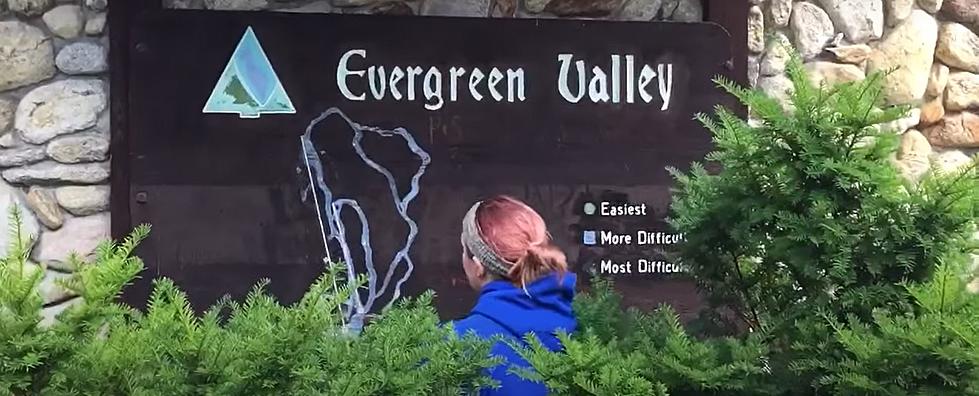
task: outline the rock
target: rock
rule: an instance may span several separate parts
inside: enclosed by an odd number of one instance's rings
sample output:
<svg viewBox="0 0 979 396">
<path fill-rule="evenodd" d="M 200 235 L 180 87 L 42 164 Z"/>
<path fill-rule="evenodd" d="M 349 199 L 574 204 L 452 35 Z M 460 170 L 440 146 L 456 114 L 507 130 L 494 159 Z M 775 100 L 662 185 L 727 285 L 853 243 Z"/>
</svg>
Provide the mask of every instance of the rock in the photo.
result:
<svg viewBox="0 0 979 396">
<path fill-rule="evenodd" d="M 21 144 L 21 142 L 15 136 L 13 132 L 9 132 L 0 136 L 0 147 L 5 148 L 12 148 L 17 146 Z"/>
<path fill-rule="evenodd" d="M 787 110 L 791 108 L 790 96 L 794 91 L 794 87 L 790 79 L 783 75 L 778 75 L 774 76 L 766 76 L 759 79 L 757 87 L 771 97 L 777 99 L 783 106 L 783 108 Z"/>
<path fill-rule="evenodd" d="M 749 83 L 749 86 L 754 87 L 757 85 L 757 81 L 760 75 L 760 59 L 756 56 L 748 56 L 747 70 Z"/>
<path fill-rule="evenodd" d="M 942 121 L 926 129 L 925 134 L 933 145 L 943 147 L 966 148 L 972 148 L 979 147 L 979 115 L 967 112 L 948 114 Z"/>
<path fill-rule="evenodd" d="M 109 149 L 109 139 L 101 133 L 85 133 L 61 137 L 53 140 L 48 144 L 46 152 L 48 156 L 58 162 L 71 164 L 85 162 L 96 162 L 106 160 Z"/>
<path fill-rule="evenodd" d="M 815 57 L 821 53 L 824 47 L 834 37 L 834 27 L 832 22 L 827 13 L 817 6 L 811 3 L 805 2 L 799 2 L 795 4 L 790 23 L 794 36 L 795 47 L 805 59 L 810 59 Z"/>
<path fill-rule="evenodd" d="M 106 13 L 99 13 L 94 15 L 90 16 L 86 22 L 84 30 L 87 35 L 99 35 L 103 33 L 106 23 Z"/>
<path fill-rule="evenodd" d="M 791 56 L 793 49 L 792 45 L 787 36 L 780 32 L 776 32 L 771 39 L 768 40 L 765 53 L 761 59 L 760 68 L 760 75 L 765 76 L 772 76 L 781 74 L 785 71 L 786 65 Z"/>
<path fill-rule="evenodd" d="M 921 10 L 915 10 L 910 17 L 892 30 L 868 59 L 868 73 L 877 72 L 886 72 L 896 68 L 893 72 L 884 77 L 883 99 L 888 104 L 908 104 L 920 99 L 926 90 L 933 61 L 939 26 L 933 17 Z"/>
<path fill-rule="evenodd" d="M 764 39 L 765 30 L 764 25 L 764 16 L 760 7 L 754 6 L 749 10 L 748 25 L 748 46 L 750 51 L 754 53 L 761 53 L 764 49 L 765 44 Z"/>
<path fill-rule="evenodd" d="M 971 164 L 973 160 L 969 156 L 958 150 L 950 150 L 933 154 L 932 159 L 936 169 L 937 169 L 944 173 L 951 173 L 959 170 Z"/>
<path fill-rule="evenodd" d="M 204 0 L 163 0 L 163 8 L 170 9 L 204 9 Z"/>
<path fill-rule="evenodd" d="M 979 35 L 978 35 L 965 26 L 957 23 L 947 23 L 942 25 L 939 34 L 938 44 L 936 50 L 936 57 L 949 66 L 968 71 L 979 73 Z"/>
<path fill-rule="evenodd" d="M 665 0 L 662 9 L 662 19 L 677 22 L 703 22 L 703 9 L 700 0 Z"/>
<path fill-rule="evenodd" d="M 71 262 L 67 260 L 53 260 L 45 263 L 48 269 L 54 271 L 65 273 L 72 273 L 76 271 L 75 265 Z"/>
<path fill-rule="evenodd" d="M 926 137 L 916 130 L 912 129 L 902 135 L 901 142 L 897 155 L 898 168 L 902 175 L 908 179 L 916 182 L 927 173 L 930 168 L 930 157 L 932 153 L 932 148 Z"/>
<path fill-rule="evenodd" d="M 95 184 L 105 182 L 109 176 L 109 167 L 107 163 L 63 164 L 51 161 L 46 161 L 17 168 L 6 169 L 2 173 L 2 177 L 9 182 L 23 184 L 43 184 L 62 183 Z"/>
<path fill-rule="evenodd" d="M 864 43 L 871 40 L 881 38 L 883 34 L 884 23 L 883 0 L 819 0 L 834 23 L 852 43 Z"/>
<path fill-rule="evenodd" d="M 14 119 L 16 104 L 14 101 L 0 97 L 0 134 L 4 134 L 12 124 Z"/>
<path fill-rule="evenodd" d="M 102 46 L 96 43 L 84 42 L 76 42 L 66 46 L 59 51 L 56 58 L 56 66 L 63 72 L 67 74 L 95 74 L 105 72 L 108 68 L 106 52 Z"/>
<path fill-rule="evenodd" d="M 61 5 L 52 9 L 45 13 L 42 18 L 47 27 L 57 36 L 67 39 L 72 39 L 80 35 L 84 27 L 84 17 L 80 6 L 74 5 Z"/>
<path fill-rule="evenodd" d="M 863 44 L 857 44 L 853 45 L 845 45 L 828 48 L 827 49 L 839 62 L 857 65 L 861 64 L 868 59 L 873 50 L 872 50 L 870 46 Z"/>
<path fill-rule="evenodd" d="M 71 279 L 72 275 L 49 271 L 45 275 L 38 287 L 38 291 L 45 305 L 63 301 L 70 298 L 77 297 L 76 293 L 62 286 L 61 282 L 65 282 Z"/>
<path fill-rule="evenodd" d="M 0 91 L 8 90 L 43 81 L 53 76 L 56 72 L 54 62 L 54 49 L 51 40 L 40 29 L 18 21 L 0 21 L 0 71 Z"/>
<path fill-rule="evenodd" d="M 110 191 L 109 187 L 104 185 L 97 185 L 95 186 L 68 186 L 60 187 L 55 190 L 55 196 L 59 204 L 70 213 L 77 216 L 85 216 L 94 214 L 105 211 L 109 209 Z"/>
<path fill-rule="evenodd" d="M 924 10 L 932 14 L 937 13 L 941 9 L 943 4 L 943 0 L 918 0 L 918 5 Z"/>
<path fill-rule="evenodd" d="M 36 260 L 43 262 L 58 260 L 65 260 L 72 252 L 80 256 L 85 256 L 93 252 L 100 242 L 110 239 L 110 217 L 108 212 L 94 215 L 82 217 L 70 217 L 66 218 L 63 225 L 59 230 L 46 232 L 42 234 L 35 253 Z"/>
<path fill-rule="evenodd" d="M 30 188 L 26 198 L 26 202 L 33 211 L 41 223 L 48 228 L 54 230 L 58 229 L 63 225 L 64 215 L 55 197 L 48 191 L 36 186 Z"/>
<path fill-rule="evenodd" d="M 332 13 L 336 11 L 329 1 L 325 0 L 320 0 L 300 7 L 279 9 L 275 11 L 301 13 Z"/>
<path fill-rule="evenodd" d="M 551 0 L 524 0 L 524 8 L 529 12 L 534 13 L 538 13 L 543 12 L 547 5 Z"/>
<path fill-rule="evenodd" d="M 878 130 L 882 132 L 888 132 L 901 134 L 920 123 L 921 109 L 915 108 L 908 111 L 908 114 L 903 118 L 879 125 Z"/>
<path fill-rule="evenodd" d="M 380 0 L 332 0 L 332 5 L 338 7 L 359 7 L 373 4 L 378 2 Z"/>
<path fill-rule="evenodd" d="M 16 13 L 31 17 L 41 15 L 54 4 L 54 0 L 7 0 L 8 9 Z"/>
<path fill-rule="evenodd" d="M 946 88 L 950 70 L 948 66 L 940 63 L 935 63 L 930 71 L 929 80 L 926 90 L 927 97 L 937 97 L 942 95 Z"/>
<path fill-rule="evenodd" d="M 840 64 L 822 61 L 806 63 L 805 67 L 813 84 L 817 86 L 824 84 L 828 87 L 843 83 L 858 81 L 863 80 L 865 76 L 864 72 L 859 67 L 849 64 Z"/>
<path fill-rule="evenodd" d="M 964 72 L 953 72 L 949 74 L 947 86 L 945 92 L 945 108 L 949 111 L 954 111 L 975 108 L 979 108 L 979 74 Z"/>
<path fill-rule="evenodd" d="M 792 10 L 792 0 L 770 0 L 770 10 L 773 24 L 777 27 L 786 27 L 789 23 Z"/>
<path fill-rule="evenodd" d="M 945 110 L 942 98 L 937 97 L 922 105 L 921 110 L 921 119 L 919 125 L 924 126 L 932 125 L 940 121 L 945 115 Z"/>
<path fill-rule="evenodd" d="M 40 231 L 40 226 L 36 217 L 30 209 L 26 202 L 24 195 L 20 190 L 4 182 L 0 181 L 0 213 L 4 213 L 0 218 L 0 229 L 4 230 L 0 235 L 0 257 L 7 257 L 9 252 L 8 248 L 14 240 L 9 230 L 14 226 L 10 219 L 10 215 L 12 208 L 17 207 L 20 213 L 21 223 L 21 228 L 20 233 L 22 242 L 26 248 L 32 247 Z"/>
<path fill-rule="evenodd" d="M 491 4 L 490 17 L 495 18 L 513 18 L 517 17 L 517 11 L 519 7 L 518 0 L 494 0 Z"/>
<path fill-rule="evenodd" d="M 217 10 L 261 10 L 268 7 L 268 0 L 204 0 L 204 5 L 206 9 Z"/>
<path fill-rule="evenodd" d="M 42 144 L 57 136 L 89 128 L 97 124 L 99 114 L 106 108 L 106 96 L 102 82 L 95 80 L 68 79 L 55 82 L 32 89 L 21 101 L 17 109 L 15 126 L 22 134 L 23 139 L 29 143 Z"/>
<path fill-rule="evenodd" d="M 421 15 L 443 16 L 478 17 L 488 17 L 490 8 L 490 0 L 427 0 L 421 5 L 420 12 Z"/>
<path fill-rule="evenodd" d="M 940 15 L 948 20 L 964 24 L 974 29 L 979 30 L 979 3 L 974 0 L 944 0 L 942 6 Z"/>
<path fill-rule="evenodd" d="M 637 21 L 650 21 L 657 16 L 661 8 L 663 0 L 629 0 L 619 14 L 618 19 L 622 20 Z M 548 1 L 539 1 L 527 0 L 526 2 L 529 12 L 530 3 L 538 3 L 533 5 L 537 8 L 537 4 L 545 4 L 540 8 L 541 12 Z"/>
<path fill-rule="evenodd" d="M 96 11 L 102 11 L 106 9 L 108 0 L 85 0 L 85 5 L 90 9 Z"/>
<path fill-rule="evenodd" d="M 23 146 L 0 150 L 0 167 L 7 168 L 21 166 L 38 162 L 47 157 L 43 148 L 44 147 L 28 145 L 21 145 Z"/>
<path fill-rule="evenodd" d="M 894 26 L 906 19 L 910 16 L 915 0 L 885 0 L 886 17 L 888 26 Z"/>
<path fill-rule="evenodd" d="M 414 11 L 411 7 L 404 3 L 399 1 L 390 1 L 382 3 L 376 4 L 367 7 L 366 10 L 368 14 L 377 15 L 399 15 L 403 16 L 410 15 L 414 15 Z"/>
<path fill-rule="evenodd" d="M 550 0 L 544 10 L 559 16 L 569 16 L 592 17 L 605 16 L 618 9 L 624 0 Z"/>
<path fill-rule="evenodd" d="M 79 306 L 84 303 L 82 298 L 74 298 L 63 303 L 43 308 L 41 312 L 41 319 L 37 326 L 42 329 L 49 328 L 57 323 L 59 316 L 63 313 L 74 307 Z"/>
</svg>

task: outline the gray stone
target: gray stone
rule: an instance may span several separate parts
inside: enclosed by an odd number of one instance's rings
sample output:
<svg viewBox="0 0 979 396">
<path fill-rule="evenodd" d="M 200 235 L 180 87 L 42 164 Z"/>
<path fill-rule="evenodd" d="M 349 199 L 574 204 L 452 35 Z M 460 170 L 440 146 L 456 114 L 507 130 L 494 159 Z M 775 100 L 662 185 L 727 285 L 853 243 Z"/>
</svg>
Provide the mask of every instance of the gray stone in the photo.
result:
<svg viewBox="0 0 979 396">
<path fill-rule="evenodd" d="M 21 142 L 15 137 L 13 132 L 10 131 L 0 136 L 0 147 L 5 148 L 10 148 L 18 146 Z"/>
<path fill-rule="evenodd" d="M 57 136 L 89 128 L 97 124 L 99 114 L 106 108 L 106 96 L 102 82 L 97 80 L 68 79 L 55 82 L 35 88 L 22 99 L 17 109 L 15 126 L 22 134 L 23 139 L 29 143 L 42 144 Z"/>
<path fill-rule="evenodd" d="M 332 5 L 339 7 L 357 7 L 361 6 L 370 5 L 378 2 L 381 0 L 332 0 Z"/>
<path fill-rule="evenodd" d="M 534 13 L 538 13 L 543 12 L 550 0 L 524 0 L 524 8 L 529 12 Z"/>
<path fill-rule="evenodd" d="M 945 117 L 945 111 L 943 99 L 939 97 L 937 97 L 923 104 L 921 107 L 921 119 L 919 125 L 922 126 L 929 126 L 939 122 Z"/>
<path fill-rule="evenodd" d="M 834 36 L 834 28 L 833 23 L 825 11 L 812 3 L 804 2 L 799 2 L 795 4 L 790 23 L 794 34 L 794 39 L 795 47 L 805 59 L 810 59 L 815 57 L 821 53 L 824 47 Z"/>
<path fill-rule="evenodd" d="M 894 26 L 909 17 L 913 8 L 915 0 L 885 0 L 886 19 L 888 26 Z"/>
<path fill-rule="evenodd" d="M 64 215 L 54 195 L 49 191 L 39 187 L 34 186 L 30 188 L 26 198 L 26 202 L 36 215 L 41 224 L 50 229 L 54 230 L 59 228 L 63 225 Z"/>
<path fill-rule="evenodd" d="M 902 135 L 901 142 L 897 156 L 898 168 L 901 174 L 909 180 L 917 182 L 930 170 L 930 157 L 932 154 L 932 148 L 926 137 L 918 131 L 912 129 Z"/>
<path fill-rule="evenodd" d="M 106 9 L 108 0 L 85 0 L 85 5 L 90 9 L 96 11 L 102 11 Z"/>
<path fill-rule="evenodd" d="M 83 298 L 78 297 L 59 304 L 43 308 L 41 312 L 41 319 L 38 325 L 39 328 L 44 329 L 49 328 L 57 323 L 60 315 L 74 307 L 84 304 Z"/>
<path fill-rule="evenodd" d="M 629 0 L 625 5 L 619 15 L 619 20 L 640 21 L 651 21 L 657 16 L 662 6 L 663 0 Z M 528 1 L 524 4 L 528 4 L 535 2 L 535 1 Z M 538 3 L 546 3 L 546 1 L 536 1 Z"/>
<path fill-rule="evenodd" d="M 918 0 L 918 3 L 921 8 L 926 11 L 933 14 L 938 12 L 942 8 L 943 0 Z"/>
<path fill-rule="evenodd" d="M 757 81 L 760 76 L 760 59 L 756 56 L 749 56 L 748 59 L 747 69 L 748 74 L 749 86 L 754 87 L 757 85 Z"/>
<path fill-rule="evenodd" d="M 869 58 L 867 68 L 868 73 L 894 71 L 884 77 L 883 99 L 888 104 L 905 104 L 912 103 L 921 99 L 927 88 L 929 76 L 933 62 L 938 33 L 938 24 L 932 16 L 922 10 L 915 10 L 910 17 L 892 30 Z"/>
<path fill-rule="evenodd" d="M 4 98 L 0 98 L 0 134 L 5 133 L 11 126 L 13 122 L 16 108 L 16 103 L 12 100 Z"/>
<path fill-rule="evenodd" d="M 862 69 L 851 64 L 839 64 L 831 62 L 819 61 L 804 64 L 812 83 L 817 86 L 823 85 L 830 87 L 839 84 L 858 81 L 865 79 L 865 75 Z"/>
<path fill-rule="evenodd" d="M 490 0 L 427 0 L 421 5 L 420 14 L 425 15 L 438 16 L 481 17 L 488 17 L 490 9 Z"/>
<path fill-rule="evenodd" d="M 98 133 L 84 133 L 82 134 L 75 134 L 54 139 L 47 146 L 46 152 L 48 156 L 58 162 L 72 164 L 86 162 L 96 162 L 106 160 L 109 149 L 109 140 L 104 134 Z"/>
<path fill-rule="evenodd" d="M 765 44 L 764 39 L 765 32 L 764 21 L 764 16 L 761 8 L 757 6 L 753 6 L 749 11 L 748 24 L 748 43 L 749 51 L 756 53 L 761 53 L 764 49 Z"/>
<path fill-rule="evenodd" d="M 947 23 L 942 25 L 939 34 L 938 45 L 936 51 L 936 57 L 949 66 L 968 71 L 979 73 L 979 35 L 973 32 L 966 26 L 956 23 Z"/>
<path fill-rule="evenodd" d="M 776 32 L 768 41 L 766 46 L 766 50 L 761 60 L 760 67 L 760 75 L 765 76 L 772 76 L 780 74 L 784 72 L 788 61 L 790 58 L 793 48 L 791 43 L 787 36 L 780 32 Z"/>
<path fill-rule="evenodd" d="M 331 13 L 335 12 L 334 8 L 329 1 L 325 0 L 321 0 L 298 7 L 278 9 L 277 11 L 285 12 L 302 13 Z"/>
<path fill-rule="evenodd" d="M 164 0 L 163 2 L 164 8 L 175 9 L 204 9 L 204 0 Z"/>
<path fill-rule="evenodd" d="M 932 159 L 936 169 L 937 169 L 944 173 L 951 173 L 962 169 L 972 163 L 972 158 L 958 150 L 949 150 L 933 154 Z"/>
<path fill-rule="evenodd" d="M 46 158 L 45 150 L 42 146 L 24 145 L 6 149 L 0 149 L 0 167 L 7 168 L 21 166 L 38 162 Z"/>
<path fill-rule="evenodd" d="M 8 90 L 43 81 L 53 76 L 56 72 L 54 64 L 54 51 L 52 41 L 40 29 L 18 21 L 1 21 L 0 26 L 0 69 L 0 91 Z"/>
<path fill-rule="evenodd" d="M 67 74 L 95 74 L 105 72 L 108 68 L 106 53 L 105 49 L 100 45 L 96 43 L 86 42 L 76 42 L 63 47 L 58 53 L 56 59 L 56 64 L 61 71 Z"/>
<path fill-rule="evenodd" d="M 926 90 L 926 94 L 930 97 L 937 97 L 943 94 L 946 88 L 950 71 L 949 67 L 940 63 L 934 63 L 930 72 L 929 81 Z"/>
<path fill-rule="evenodd" d="M 788 110 L 791 108 L 790 97 L 794 91 L 794 87 L 790 79 L 783 75 L 778 75 L 774 76 L 766 76 L 759 78 L 757 86 L 762 91 L 771 97 L 777 99 L 782 105 L 784 109 Z"/>
<path fill-rule="evenodd" d="M 82 217 L 69 217 L 65 219 L 64 224 L 59 230 L 46 232 L 41 235 L 35 254 L 35 259 L 40 262 L 57 261 L 63 261 L 73 253 L 83 257 L 92 253 L 101 242 L 110 239 L 110 216 L 108 212 Z"/>
<path fill-rule="evenodd" d="M 792 0 L 770 0 L 770 11 L 773 24 L 777 27 L 786 27 L 789 23 L 792 10 Z"/>
<path fill-rule="evenodd" d="M 915 108 L 908 111 L 907 115 L 905 117 L 886 123 L 877 126 L 879 131 L 892 133 L 901 134 L 916 126 L 920 123 L 921 113 L 921 108 Z"/>
<path fill-rule="evenodd" d="M 70 213 L 76 216 L 85 216 L 94 214 L 105 211 L 109 209 L 110 191 L 109 187 L 104 185 L 96 185 L 94 186 L 68 186 L 60 187 L 55 190 L 55 196 L 59 204 Z"/>
<path fill-rule="evenodd" d="M 58 36 L 67 39 L 72 39 L 79 36 L 83 30 L 84 26 L 84 17 L 80 6 L 74 5 L 61 5 L 52 9 L 45 13 L 42 18 L 48 29 Z"/>
<path fill-rule="evenodd" d="M 979 30 L 979 3 L 975 0 L 944 0 L 942 6 L 940 15 L 949 20 L 964 24 L 976 30 Z"/>
<path fill-rule="evenodd" d="M 8 9 L 14 12 L 31 17 L 41 15 L 54 4 L 54 0 L 7 0 L 8 5 Z"/>
<path fill-rule="evenodd" d="M 38 291 L 42 298 L 44 304 L 46 305 L 58 302 L 64 301 L 70 298 L 77 297 L 77 294 L 63 286 L 62 283 L 71 279 L 72 275 L 48 271 L 42 279 L 38 287 Z"/>
<path fill-rule="evenodd" d="M 84 30 L 87 35 L 99 35 L 103 33 L 106 23 L 106 13 L 103 12 L 92 15 L 87 19 Z"/>
<path fill-rule="evenodd" d="M 703 9 L 700 0 L 665 0 L 662 7 L 663 15 L 663 19 L 678 22 L 703 22 Z"/>
<path fill-rule="evenodd" d="M 961 148 L 975 148 L 979 147 L 979 114 L 975 114 L 967 112 L 949 114 L 939 123 L 929 127 L 925 130 L 925 134 L 933 145 L 942 147 Z"/>
<path fill-rule="evenodd" d="M 268 7 L 268 0 L 204 0 L 204 4 L 205 8 L 213 10 L 261 10 Z"/>
<path fill-rule="evenodd" d="M 952 111 L 979 108 L 979 74 L 964 72 L 953 72 L 949 74 L 948 83 L 945 92 L 945 110 Z"/>
<path fill-rule="evenodd" d="M 864 43 L 871 40 L 881 38 L 883 34 L 884 23 L 883 0 L 819 0 L 837 28 L 844 33 L 848 40 L 853 43 Z"/>
<path fill-rule="evenodd" d="M 844 63 L 859 65 L 868 59 L 873 50 L 871 47 L 865 44 L 857 44 L 853 45 L 844 45 L 827 48 L 826 50 L 834 55 L 837 60 Z"/>
<path fill-rule="evenodd" d="M 42 162 L 21 167 L 8 169 L 2 172 L 2 177 L 9 182 L 21 184 L 52 184 L 59 183 L 96 184 L 104 182 L 109 178 L 109 167 L 107 163 L 63 164 L 51 161 Z"/>
<path fill-rule="evenodd" d="M 9 252 L 8 248 L 14 240 L 14 236 L 6 231 L 11 229 L 13 224 L 10 220 L 10 212 L 15 207 L 20 211 L 21 225 L 20 236 L 25 248 L 32 247 L 40 231 L 40 226 L 36 217 L 29 208 L 23 193 L 18 189 L 4 182 L 0 181 L 0 214 L 0 229 L 5 231 L 0 233 L 0 257 L 7 257 Z"/>
</svg>

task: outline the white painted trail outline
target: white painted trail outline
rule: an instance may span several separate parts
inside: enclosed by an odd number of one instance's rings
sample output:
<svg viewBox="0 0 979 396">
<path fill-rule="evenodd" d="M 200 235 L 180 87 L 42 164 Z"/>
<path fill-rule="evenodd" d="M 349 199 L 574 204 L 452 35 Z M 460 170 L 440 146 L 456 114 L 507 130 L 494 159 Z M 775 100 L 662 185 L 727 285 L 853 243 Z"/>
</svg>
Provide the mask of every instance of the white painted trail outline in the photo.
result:
<svg viewBox="0 0 979 396">
<path fill-rule="evenodd" d="M 353 211 L 361 225 L 360 245 L 364 254 L 364 265 L 367 270 L 367 297 L 363 299 L 359 290 L 355 290 L 342 315 L 349 321 L 348 329 L 357 334 L 362 329 L 365 316 L 370 313 L 376 300 L 385 294 L 400 266 L 405 265 L 406 271 L 395 283 L 390 301 L 383 308 L 389 308 L 401 295 L 401 287 L 410 277 L 415 267 L 408 253 L 418 233 L 417 223 L 407 214 L 409 205 L 419 193 L 419 182 L 431 160 L 430 156 L 416 141 L 409 131 L 400 127 L 393 130 L 361 125 L 353 121 L 337 108 L 332 107 L 310 122 L 301 138 L 304 162 L 311 184 L 302 197 L 304 202 L 312 188 L 318 188 L 324 197 L 321 203 L 314 192 L 313 196 L 328 261 L 333 261 L 328 245 L 329 241 L 336 241 L 340 247 L 347 270 L 348 285 L 353 288 L 357 275 L 342 216 L 345 208 Z M 330 187 L 324 179 L 325 175 L 323 163 L 312 141 L 312 132 L 318 124 L 334 115 L 345 121 L 353 133 L 352 146 L 363 162 L 386 178 L 393 204 L 398 214 L 408 225 L 409 231 L 402 247 L 395 254 L 378 289 L 378 275 L 374 265 L 373 250 L 370 238 L 370 222 L 357 200 L 350 198 L 335 197 Z M 419 158 L 420 164 L 412 177 L 409 190 L 403 195 L 399 193 L 396 180 L 392 172 L 372 159 L 361 146 L 365 133 L 373 133 L 383 137 L 399 137 L 405 141 L 410 151 Z"/>
</svg>

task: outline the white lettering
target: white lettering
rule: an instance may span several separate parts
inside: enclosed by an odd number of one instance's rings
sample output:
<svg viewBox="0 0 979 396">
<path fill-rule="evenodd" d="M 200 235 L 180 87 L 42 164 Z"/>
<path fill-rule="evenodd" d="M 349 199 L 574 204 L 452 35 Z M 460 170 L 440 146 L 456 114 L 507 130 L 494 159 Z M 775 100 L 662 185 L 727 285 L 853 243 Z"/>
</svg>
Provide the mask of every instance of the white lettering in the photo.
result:
<svg viewBox="0 0 979 396">
<path fill-rule="evenodd" d="M 656 76 L 656 72 L 648 65 L 644 65 L 641 71 L 639 79 L 639 92 L 642 99 L 647 103 L 651 102 L 653 100 L 653 96 L 646 91 L 646 86 L 649 85 Z"/>
<path fill-rule="evenodd" d="M 361 101 L 365 100 L 366 94 L 356 95 L 352 93 L 347 85 L 347 77 L 351 75 L 358 76 L 363 76 L 365 72 L 364 70 L 359 70 L 351 71 L 348 67 L 349 58 L 356 55 L 366 59 L 366 50 L 360 49 L 354 49 L 348 51 L 340 58 L 337 70 L 336 78 L 338 87 L 341 92 L 347 99 L 355 101 Z"/>
<path fill-rule="evenodd" d="M 416 66 L 407 68 L 408 78 L 408 87 L 407 100 L 411 101 L 415 100 L 415 87 L 416 77 L 421 75 L 424 71 L 421 67 Z"/>
<path fill-rule="evenodd" d="M 659 88 L 660 96 L 663 101 L 661 108 L 662 111 L 668 110 L 671 98 L 673 78 L 673 65 L 669 64 L 665 65 L 667 70 L 665 79 L 663 70 L 664 64 L 658 65 L 659 75 Z"/>
<path fill-rule="evenodd" d="M 522 101 L 526 101 L 524 83 L 524 72 L 522 68 L 515 69 L 517 70 L 509 69 L 507 70 L 508 82 L 508 102 L 515 102 L 515 97 Z M 517 91 L 516 96 L 514 94 L 514 90 L 515 86 Z"/>
<path fill-rule="evenodd" d="M 568 76 L 570 67 L 570 63 L 573 58 L 571 54 L 559 54 L 557 60 L 561 63 L 558 80 L 558 89 L 561 96 L 567 101 L 571 103 L 578 103 L 584 96 L 586 88 L 586 81 L 584 60 L 575 62 L 578 74 L 578 91 L 577 95 L 572 95 L 568 85 Z"/>
<path fill-rule="evenodd" d="M 452 67 L 450 70 L 450 101 L 457 101 L 457 96 L 458 88 L 457 90 L 458 82 L 458 78 L 466 73 L 466 69 L 461 67 Z"/>
<path fill-rule="evenodd" d="M 442 96 L 442 76 L 438 69 L 431 67 L 426 74 L 424 81 L 424 90 L 425 98 L 429 102 L 425 104 L 425 108 L 432 111 L 440 109 L 444 103 Z M 436 99 L 433 104 L 432 99 Z"/>
<path fill-rule="evenodd" d="M 393 68 L 391 73 L 389 87 L 393 97 L 397 100 L 402 100 L 402 95 L 398 88 L 396 84 L 403 79 L 405 75 L 402 69 L 397 66 Z"/>
<path fill-rule="evenodd" d="M 503 96 L 496 88 L 498 83 L 503 80 L 503 75 L 498 69 L 494 67 L 490 72 L 488 81 L 490 94 L 496 101 L 503 101 Z"/>
<path fill-rule="evenodd" d="M 382 100 L 385 95 L 386 89 L 385 70 L 383 66 L 377 67 L 376 66 L 377 74 L 375 74 L 375 66 L 370 66 L 368 70 L 369 82 L 370 89 L 373 96 L 376 100 Z M 376 79 L 379 83 L 379 87 L 375 81 Z"/>
<path fill-rule="evenodd" d="M 620 92 L 621 86 L 620 55 L 612 55 L 611 60 L 611 80 L 612 84 L 611 88 L 612 98 L 612 103 L 620 103 L 621 96 Z"/>
<path fill-rule="evenodd" d="M 483 72 L 478 68 L 474 68 L 470 75 L 469 84 L 469 88 L 471 96 L 477 101 L 481 101 L 483 97 L 476 89 L 476 87 L 479 83 L 485 76 Z"/>
<path fill-rule="evenodd" d="M 608 83 L 606 74 L 599 67 L 595 66 L 592 71 L 593 75 L 589 88 L 589 98 L 594 102 L 608 102 L 609 98 L 607 83 Z"/>
</svg>

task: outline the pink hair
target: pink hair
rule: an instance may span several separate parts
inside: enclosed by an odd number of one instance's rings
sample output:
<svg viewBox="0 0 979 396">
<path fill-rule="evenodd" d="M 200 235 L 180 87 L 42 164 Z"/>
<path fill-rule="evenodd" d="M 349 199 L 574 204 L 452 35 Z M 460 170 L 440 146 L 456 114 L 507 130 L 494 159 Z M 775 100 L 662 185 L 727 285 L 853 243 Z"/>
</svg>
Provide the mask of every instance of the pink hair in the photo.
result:
<svg viewBox="0 0 979 396">
<path fill-rule="evenodd" d="M 544 220 L 536 211 L 526 204 L 510 196 L 499 196 L 483 201 L 476 213 L 476 220 L 479 226 L 481 237 L 500 257 L 515 264 L 509 274 L 509 280 L 524 285 L 550 273 L 563 275 L 568 268 L 565 254 L 560 249 L 553 245 Z"/>
</svg>

